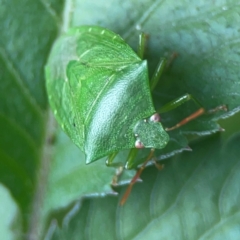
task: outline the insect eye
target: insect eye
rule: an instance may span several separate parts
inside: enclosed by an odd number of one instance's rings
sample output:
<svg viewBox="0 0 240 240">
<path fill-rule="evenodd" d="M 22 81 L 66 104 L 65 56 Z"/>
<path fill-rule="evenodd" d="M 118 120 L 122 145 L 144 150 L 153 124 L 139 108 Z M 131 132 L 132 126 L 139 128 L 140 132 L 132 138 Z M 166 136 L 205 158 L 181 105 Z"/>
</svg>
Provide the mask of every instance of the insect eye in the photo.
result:
<svg viewBox="0 0 240 240">
<path fill-rule="evenodd" d="M 144 146 L 143 144 L 140 140 L 136 140 L 135 145 L 135 147 L 139 149 L 144 148 Z"/>
<path fill-rule="evenodd" d="M 159 114 L 157 113 L 153 114 L 150 118 L 150 121 L 155 122 L 160 122 L 161 119 Z"/>
</svg>

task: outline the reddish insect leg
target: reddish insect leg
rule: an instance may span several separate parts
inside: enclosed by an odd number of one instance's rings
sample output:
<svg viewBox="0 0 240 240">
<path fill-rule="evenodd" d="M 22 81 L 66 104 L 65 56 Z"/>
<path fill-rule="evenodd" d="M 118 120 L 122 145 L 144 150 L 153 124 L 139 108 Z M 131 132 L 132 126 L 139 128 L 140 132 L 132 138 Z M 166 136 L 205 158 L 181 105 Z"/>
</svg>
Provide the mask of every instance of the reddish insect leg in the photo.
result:
<svg viewBox="0 0 240 240">
<path fill-rule="evenodd" d="M 206 113 L 206 110 L 203 108 L 201 108 L 195 112 L 178 123 L 174 126 L 169 128 L 164 129 L 167 131 L 170 131 L 180 127 L 184 125 L 190 121 L 191 121 L 204 114 L 205 113 Z M 207 112 L 207 113 L 211 114 L 216 112 L 220 110 L 222 110 L 227 111 L 227 107 L 224 105 L 220 105 L 222 106 L 219 106 L 215 108 L 208 111 Z"/>
<path fill-rule="evenodd" d="M 146 166 L 147 163 L 152 159 L 155 149 L 151 149 L 150 154 L 149 154 L 147 159 L 146 160 L 137 172 L 131 181 L 127 189 L 120 202 L 121 207 L 126 201 L 128 197 L 131 192 L 131 190 L 133 186 L 139 178 L 142 172 Z"/>
<path fill-rule="evenodd" d="M 174 126 L 169 128 L 164 129 L 167 131 L 170 131 L 180 127 L 183 125 L 184 125 L 190 121 L 200 116 L 205 113 L 205 109 L 203 108 L 201 108 L 195 112 L 178 123 Z"/>
</svg>

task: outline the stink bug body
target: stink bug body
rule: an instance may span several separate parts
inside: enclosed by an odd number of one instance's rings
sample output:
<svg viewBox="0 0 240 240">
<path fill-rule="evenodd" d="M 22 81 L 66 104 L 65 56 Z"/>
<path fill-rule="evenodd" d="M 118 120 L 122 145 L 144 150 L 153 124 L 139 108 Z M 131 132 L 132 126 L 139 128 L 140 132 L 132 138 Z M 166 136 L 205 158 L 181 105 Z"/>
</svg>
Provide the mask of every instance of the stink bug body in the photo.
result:
<svg viewBox="0 0 240 240">
<path fill-rule="evenodd" d="M 162 126 L 160 122 L 151 120 L 151 116 L 156 112 L 153 105 L 149 84 L 147 65 L 146 61 L 139 58 L 137 54 L 126 44 L 120 36 L 106 29 L 99 27 L 82 26 L 77 28 L 72 28 L 55 43 L 49 58 L 46 68 L 47 89 L 50 103 L 56 118 L 64 130 L 78 147 L 86 153 L 86 162 L 89 163 L 105 156 L 123 149 L 130 149 L 141 144 L 149 148 L 164 148 L 168 141 L 168 135 Z M 149 138 L 150 134 L 154 137 Z"/>
<path fill-rule="evenodd" d="M 171 102 L 159 110 L 155 110 L 152 99 L 151 92 L 154 88 L 163 70 L 165 61 L 161 61 L 151 81 L 149 81 L 148 74 L 147 61 L 142 59 L 144 46 L 144 35 L 141 35 L 139 51 L 138 55 L 128 46 L 120 36 L 104 28 L 95 26 L 80 26 L 82 27 L 71 28 L 56 41 L 53 47 L 46 66 L 46 84 L 50 105 L 58 122 L 76 145 L 86 154 L 86 162 L 90 163 L 103 157 L 109 155 L 108 165 L 111 165 L 117 152 L 123 149 L 131 149 L 125 168 L 132 168 L 136 153 L 136 149 L 141 148 L 160 149 L 165 147 L 169 140 L 168 134 L 160 122 L 160 118 L 159 113 L 168 111 L 191 99 L 198 103 L 191 95 L 187 94 Z M 201 108 L 201 110 L 168 130 L 174 129 L 180 126 L 202 114 L 205 110 Z"/>
</svg>

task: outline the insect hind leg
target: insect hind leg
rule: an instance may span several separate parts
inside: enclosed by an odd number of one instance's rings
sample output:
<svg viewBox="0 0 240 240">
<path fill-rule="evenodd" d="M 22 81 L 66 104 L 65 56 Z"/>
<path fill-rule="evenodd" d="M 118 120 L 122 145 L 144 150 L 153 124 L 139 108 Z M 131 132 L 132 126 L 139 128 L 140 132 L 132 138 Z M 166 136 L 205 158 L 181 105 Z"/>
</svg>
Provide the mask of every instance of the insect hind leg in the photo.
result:
<svg viewBox="0 0 240 240">
<path fill-rule="evenodd" d="M 133 186 L 138 180 L 142 172 L 145 168 L 147 164 L 153 157 L 155 149 L 151 149 L 150 153 L 147 158 L 146 160 L 139 169 L 131 181 L 129 185 L 120 202 L 121 207 L 126 201 L 131 192 Z"/>
</svg>

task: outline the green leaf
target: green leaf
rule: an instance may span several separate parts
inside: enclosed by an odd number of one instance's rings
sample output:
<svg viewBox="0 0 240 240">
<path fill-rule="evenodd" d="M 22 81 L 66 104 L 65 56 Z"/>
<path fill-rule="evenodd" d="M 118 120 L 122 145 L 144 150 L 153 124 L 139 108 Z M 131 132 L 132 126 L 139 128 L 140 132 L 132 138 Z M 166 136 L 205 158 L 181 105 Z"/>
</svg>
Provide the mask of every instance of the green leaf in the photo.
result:
<svg viewBox="0 0 240 240">
<path fill-rule="evenodd" d="M 239 155 L 239 150 L 240 132 L 226 142 L 222 142 L 218 135 L 198 141 L 191 145 L 193 149 L 193 153 L 184 153 L 164 162 L 165 166 L 164 170 L 158 171 L 153 167 L 146 169 L 142 175 L 143 182 L 135 186 L 132 193 L 127 202 L 122 208 L 118 204 L 125 189 L 120 189 L 120 195 L 118 199 L 111 197 L 106 197 L 102 199 L 85 200 L 80 207 L 73 209 L 71 221 L 65 219 L 63 226 L 56 228 L 54 237 L 51 239 L 75 239 L 75 237 L 83 234 L 85 239 L 168 239 L 170 235 L 172 239 L 238 239 L 239 233 L 240 210 L 239 200 L 239 190 L 238 177 L 240 172 Z M 85 228 L 86 224 L 89 228 Z"/>
<path fill-rule="evenodd" d="M 53 1 L 45 6 L 44 2 L 26 0 L 22 1 L 14 0 L 0 0 L 0 29 L 1 33 L 0 48 L 0 77 L 1 81 L 0 90 L 0 130 L 1 134 L 0 143 L 0 181 L 10 190 L 13 197 L 18 204 L 22 214 L 24 229 L 25 233 L 29 230 L 28 225 L 32 223 L 31 218 L 32 206 L 34 203 L 34 193 L 36 189 L 36 179 L 40 164 L 43 159 L 43 144 L 45 136 L 46 126 L 46 114 L 47 102 L 44 83 L 44 66 L 51 44 L 57 33 L 57 25 L 60 18 L 58 16 L 62 9 L 59 4 L 59 1 Z M 55 10 L 51 12 L 51 7 L 58 6 Z"/>
<path fill-rule="evenodd" d="M 0 200 L 1 198 L 0 212 L 1 216 L 0 223 L 1 238 L 4 239 L 10 239 L 8 240 L 15 239 L 21 239 L 20 237 L 22 234 L 22 226 L 19 208 L 18 207 L 16 203 L 12 197 L 9 191 L 1 184 L 0 187 Z"/>
</svg>

